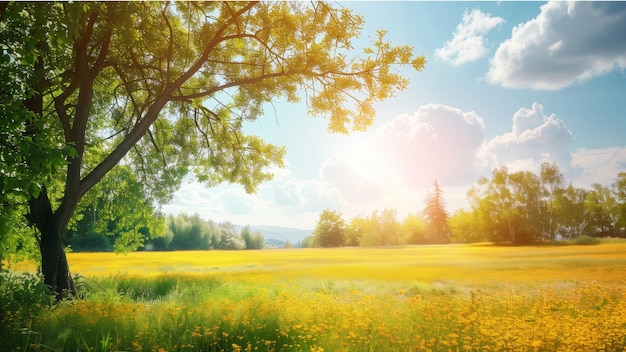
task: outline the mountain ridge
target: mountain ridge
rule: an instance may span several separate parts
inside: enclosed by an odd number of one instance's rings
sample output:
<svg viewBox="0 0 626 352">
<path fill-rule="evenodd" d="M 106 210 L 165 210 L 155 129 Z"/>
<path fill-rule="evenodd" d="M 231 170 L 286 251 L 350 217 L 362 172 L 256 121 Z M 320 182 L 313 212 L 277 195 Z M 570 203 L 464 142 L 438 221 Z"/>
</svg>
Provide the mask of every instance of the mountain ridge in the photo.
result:
<svg viewBox="0 0 626 352">
<path fill-rule="evenodd" d="M 313 229 L 304 229 L 287 227 L 270 225 L 247 225 L 251 231 L 256 231 L 260 232 L 263 236 L 265 240 L 270 240 L 270 239 L 282 241 L 283 243 L 287 241 L 293 245 L 296 245 L 304 239 L 305 237 L 312 236 L 313 232 Z M 235 225 L 238 232 L 245 226 L 239 225 Z"/>
</svg>

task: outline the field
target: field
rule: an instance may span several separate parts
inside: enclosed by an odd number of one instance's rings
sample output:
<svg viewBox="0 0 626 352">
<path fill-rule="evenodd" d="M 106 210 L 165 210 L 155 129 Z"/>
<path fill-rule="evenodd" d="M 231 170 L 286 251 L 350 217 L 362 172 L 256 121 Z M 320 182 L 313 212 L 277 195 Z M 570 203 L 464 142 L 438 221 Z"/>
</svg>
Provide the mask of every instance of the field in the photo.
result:
<svg viewBox="0 0 626 352">
<path fill-rule="evenodd" d="M 104 351 L 622 351 L 626 349 L 626 242 L 586 246 L 507 247 L 488 245 L 423 246 L 392 248 L 293 249 L 287 250 L 239 251 L 139 252 L 121 256 L 109 253 L 69 253 L 68 258 L 73 272 L 81 275 L 79 282 L 82 299 L 49 306 L 45 296 L 25 293 L 36 288 L 35 280 L 12 276 L 5 278 L 0 298 L 5 306 L 0 339 L 5 350 Z M 35 271 L 32 262 L 11 265 L 11 271 Z"/>
</svg>

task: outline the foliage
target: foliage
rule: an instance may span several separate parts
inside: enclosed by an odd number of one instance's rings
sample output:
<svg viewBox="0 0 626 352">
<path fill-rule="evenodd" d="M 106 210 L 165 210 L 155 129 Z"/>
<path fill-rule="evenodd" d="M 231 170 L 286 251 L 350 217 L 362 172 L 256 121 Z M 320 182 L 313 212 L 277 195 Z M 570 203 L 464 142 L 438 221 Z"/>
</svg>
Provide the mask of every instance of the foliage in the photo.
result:
<svg viewBox="0 0 626 352">
<path fill-rule="evenodd" d="M 82 199 L 76 212 L 75 220 L 64 234 L 64 242 L 74 250 L 107 251 L 114 249 L 119 252 L 127 252 L 136 250 L 144 247 L 146 239 L 165 236 L 165 219 L 163 215 L 159 214 L 151 203 L 151 200 L 142 184 L 126 165 L 122 165 L 115 168 L 86 196 Z"/>
<path fill-rule="evenodd" d="M 338 247 L 344 245 L 345 239 L 345 224 L 340 213 L 325 209 L 320 215 L 313 233 L 315 237 L 315 243 L 322 247 Z"/>
<path fill-rule="evenodd" d="M 421 71 L 426 58 L 413 55 L 411 46 L 391 46 L 382 29 L 362 53 L 355 53 L 351 43 L 363 27 L 363 19 L 346 8 L 322 3 L 282 2 L 196 2 L 42 3 L 12 2 L 0 8 L 1 45 L 0 78 L 4 83 L 0 92 L 0 111 L 4 128 L 0 133 L 0 208 L 23 211 L 31 225 L 39 230 L 43 276 L 54 291 L 74 290 L 61 237 L 72 221 L 78 221 L 76 210 L 89 208 L 90 201 L 81 208 L 80 201 L 115 170 L 130 173 L 128 188 L 141 189 L 146 212 L 152 211 L 152 206 L 167 203 L 188 172 L 209 186 L 224 182 L 240 183 L 250 193 L 272 176 L 272 167 L 283 165 L 285 149 L 244 133 L 244 123 L 262 117 L 264 105 L 281 100 L 294 102 L 305 99 L 311 115 L 328 117 L 329 131 L 342 133 L 364 129 L 372 124 L 375 103 L 388 98 L 408 85 L 408 80 L 395 72 L 394 67 L 405 64 Z M 140 213 L 114 218 L 120 229 L 115 245 L 117 251 L 142 246 L 143 236 L 138 223 L 147 218 Z M 7 230 L 1 237 L 24 235 Z M 220 245 L 239 246 L 232 241 Z M 222 241 L 230 235 L 223 232 Z"/>
<path fill-rule="evenodd" d="M 480 225 L 480 221 L 477 217 L 477 212 L 460 209 L 449 218 L 449 226 L 451 234 L 450 239 L 450 243 L 474 243 L 488 241 Z"/>
<path fill-rule="evenodd" d="M 249 226 L 242 228 L 240 235 L 245 244 L 245 249 L 263 249 L 265 244 L 264 243 L 264 239 L 262 235 L 259 231 L 250 231 Z"/>
<path fill-rule="evenodd" d="M 510 242 L 514 244 L 545 241 L 552 242 L 557 239 L 566 240 L 585 235 L 593 237 L 623 236 L 620 226 L 620 212 L 626 204 L 620 196 L 620 184 L 623 175 L 619 174 L 612 188 L 598 184 L 592 185 L 590 189 L 579 188 L 572 185 L 565 186 L 565 181 L 555 164 L 545 162 L 541 167 L 540 176 L 527 171 L 520 171 L 511 173 L 504 167 L 494 170 L 491 179 L 481 178 L 468 194 L 472 207 L 473 217 L 478 219 L 476 228 L 485 234 L 489 240 L 497 242 Z"/>
<path fill-rule="evenodd" d="M 432 193 L 428 193 L 425 200 L 425 207 L 423 211 L 424 216 L 427 221 L 428 234 L 429 236 L 428 243 L 449 243 L 450 231 L 448 223 L 449 214 L 445 208 L 445 201 L 443 197 L 443 192 L 440 187 L 438 181 L 435 181 L 434 185 L 434 190 Z"/>
<path fill-rule="evenodd" d="M 423 219 L 419 216 L 415 214 L 409 214 L 401 224 L 401 229 L 402 235 L 401 242 L 404 244 L 423 244 L 427 243 L 427 236 L 426 227 Z"/>
<path fill-rule="evenodd" d="M 166 226 L 167 230 L 164 237 L 147 240 L 145 249 L 150 250 L 170 251 L 173 250 L 200 250 L 219 249 L 223 250 L 244 249 L 259 249 L 263 248 L 265 243 L 262 235 L 258 231 L 250 232 L 249 226 L 243 227 L 238 234 L 233 224 L 226 222 L 220 223 L 216 223 L 210 220 L 204 220 L 197 214 L 192 215 L 184 214 L 179 214 L 175 216 L 171 215 L 166 218 Z"/>
<path fill-rule="evenodd" d="M 612 186 L 613 186 L 613 192 L 617 203 L 615 207 L 616 225 L 617 229 L 623 237 L 626 237 L 626 172 L 620 172 L 617 176 L 615 181 Z"/>
<path fill-rule="evenodd" d="M 49 307 L 52 302 L 47 288 L 42 282 L 41 277 L 30 274 L 18 274 L 4 270 L 0 270 L 0 328 L 0 338 L 3 342 L 3 348 L 8 348 L 7 341 L 12 341 L 27 344 L 32 332 L 30 329 L 33 320 Z"/>
<path fill-rule="evenodd" d="M 601 243 L 599 239 L 597 238 L 585 235 L 581 235 L 573 239 L 572 242 L 577 245 L 596 245 Z"/>
<path fill-rule="evenodd" d="M 393 208 L 386 208 L 379 212 L 376 209 L 369 218 L 364 229 L 360 242 L 362 246 L 383 246 L 396 245 L 400 244 L 401 232 L 401 226 L 397 219 L 397 209 Z"/>
</svg>

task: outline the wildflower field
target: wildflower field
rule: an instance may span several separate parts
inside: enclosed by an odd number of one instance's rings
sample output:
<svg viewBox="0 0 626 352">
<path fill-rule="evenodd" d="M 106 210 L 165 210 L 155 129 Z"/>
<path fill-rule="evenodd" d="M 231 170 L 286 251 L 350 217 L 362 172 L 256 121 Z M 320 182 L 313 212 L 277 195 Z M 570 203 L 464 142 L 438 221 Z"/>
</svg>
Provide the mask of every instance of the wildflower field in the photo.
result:
<svg viewBox="0 0 626 352">
<path fill-rule="evenodd" d="M 12 274 L 3 277 L 0 299 L 2 304 L 0 342 L 3 351 L 23 351 L 622 351 L 626 349 L 626 242 L 608 242 L 593 246 L 502 247 L 485 244 L 388 248 L 294 249 L 286 250 L 234 251 L 142 252 L 119 255 L 108 253 L 69 253 L 68 258 L 73 272 L 82 276 L 78 279 L 82 298 L 51 305 L 35 277 L 16 274 L 36 270 L 33 263 L 11 263 Z"/>
</svg>

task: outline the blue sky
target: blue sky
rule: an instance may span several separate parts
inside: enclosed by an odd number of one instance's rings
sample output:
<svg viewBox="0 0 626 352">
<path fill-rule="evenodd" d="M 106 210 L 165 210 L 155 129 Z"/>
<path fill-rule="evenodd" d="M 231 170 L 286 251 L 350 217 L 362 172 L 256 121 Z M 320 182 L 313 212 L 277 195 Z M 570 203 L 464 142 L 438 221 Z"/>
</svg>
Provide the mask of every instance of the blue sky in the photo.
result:
<svg viewBox="0 0 626 352">
<path fill-rule="evenodd" d="M 327 120 L 307 116 L 305 105 L 280 103 L 265 108 L 265 117 L 246 126 L 247 131 L 288 148 L 285 168 L 276 170 L 275 179 L 260 186 L 257 194 L 247 195 L 241 186 L 225 184 L 209 189 L 192 181 L 185 182 L 170 204 L 162 208 L 167 213 L 198 213 L 203 218 L 240 224 L 285 226 L 309 229 L 314 228 L 320 212 L 329 209 L 341 212 L 347 222 L 356 215 L 369 215 L 376 209 L 397 208 L 400 220 L 409 213 L 419 213 L 423 208 L 425 196 L 436 179 L 442 187 L 450 213 L 467 206 L 466 193 L 480 176 L 488 176 L 494 167 L 505 165 L 511 170 L 537 170 L 543 160 L 555 161 L 568 180 L 583 188 L 595 183 L 610 185 L 619 171 L 626 171 L 626 3 L 556 2 L 387 2 L 338 2 L 364 16 L 365 25 L 361 35 L 355 42 L 355 52 L 381 28 L 387 30 L 387 39 L 398 45 L 410 45 L 427 59 L 426 69 L 419 73 L 407 68 L 398 71 L 411 79 L 409 87 L 392 98 L 376 105 L 376 121 L 367 132 L 341 135 L 327 133 Z"/>
</svg>

